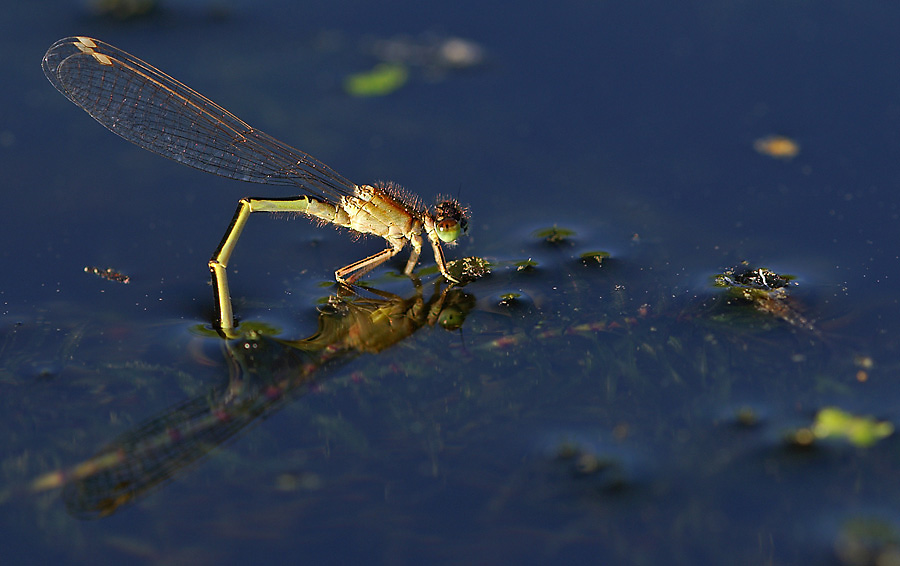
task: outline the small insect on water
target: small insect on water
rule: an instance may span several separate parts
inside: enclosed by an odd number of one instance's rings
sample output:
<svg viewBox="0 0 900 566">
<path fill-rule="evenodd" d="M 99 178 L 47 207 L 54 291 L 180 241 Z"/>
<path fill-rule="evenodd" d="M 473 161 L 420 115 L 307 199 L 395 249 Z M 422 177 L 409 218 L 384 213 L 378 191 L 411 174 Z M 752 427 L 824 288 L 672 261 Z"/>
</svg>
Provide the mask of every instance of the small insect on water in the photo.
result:
<svg viewBox="0 0 900 566">
<path fill-rule="evenodd" d="M 226 271 L 228 261 L 251 212 L 295 212 L 362 234 L 370 234 L 385 238 L 388 248 L 335 271 L 337 281 L 351 283 L 399 253 L 409 243 L 412 251 L 403 273 L 411 275 L 421 253 L 424 233 L 432 248 L 438 269 L 450 283 L 459 283 L 448 271 L 441 244 L 453 245 L 467 226 L 467 212 L 455 199 L 441 199 L 429 210 L 394 185 L 356 185 L 310 155 L 293 148 L 252 127 L 212 101 L 145 62 L 104 42 L 85 37 L 70 37 L 55 42 L 43 57 L 43 70 L 54 87 L 112 132 L 143 148 L 186 165 L 228 178 L 257 183 L 287 186 L 299 191 L 299 196 L 279 198 L 242 198 L 224 237 L 209 262 L 221 329 L 232 330 L 234 322 Z"/>
</svg>

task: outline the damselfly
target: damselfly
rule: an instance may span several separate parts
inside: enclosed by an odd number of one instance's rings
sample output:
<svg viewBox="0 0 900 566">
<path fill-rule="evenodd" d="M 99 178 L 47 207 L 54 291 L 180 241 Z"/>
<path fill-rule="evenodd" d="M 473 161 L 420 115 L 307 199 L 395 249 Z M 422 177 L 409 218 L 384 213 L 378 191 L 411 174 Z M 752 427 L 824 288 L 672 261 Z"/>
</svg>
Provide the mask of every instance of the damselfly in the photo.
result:
<svg viewBox="0 0 900 566">
<path fill-rule="evenodd" d="M 209 262 L 221 329 L 230 330 L 234 324 L 226 271 L 228 261 L 251 212 L 295 212 L 363 234 L 372 234 L 386 239 L 387 249 L 335 271 L 337 281 L 350 283 L 399 253 L 409 242 L 412 250 L 404 272 L 411 275 L 421 253 L 423 231 L 431 244 L 438 269 L 450 282 L 459 282 L 448 273 L 441 243 L 454 244 L 467 225 L 466 210 L 453 199 L 441 199 L 429 210 L 419 204 L 418 200 L 392 185 L 356 185 L 310 155 L 293 148 L 256 129 L 192 89 L 132 55 L 103 42 L 85 37 L 70 37 L 55 42 L 43 57 L 43 69 L 50 82 L 63 94 L 114 133 L 150 151 L 192 167 L 229 178 L 258 183 L 289 186 L 299 190 L 300 196 L 281 198 L 243 198 L 223 238 Z"/>
</svg>

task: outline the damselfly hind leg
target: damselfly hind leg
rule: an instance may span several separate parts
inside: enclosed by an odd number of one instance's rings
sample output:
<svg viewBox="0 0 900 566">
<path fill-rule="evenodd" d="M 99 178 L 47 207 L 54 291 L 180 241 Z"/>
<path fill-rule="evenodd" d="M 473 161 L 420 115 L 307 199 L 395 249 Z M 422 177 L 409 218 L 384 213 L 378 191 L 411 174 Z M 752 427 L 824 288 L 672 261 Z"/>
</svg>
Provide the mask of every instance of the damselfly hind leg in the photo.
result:
<svg viewBox="0 0 900 566">
<path fill-rule="evenodd" d="M 234 329 L 234 317 L 227 276 L 227 265 L 250 214 L 254 212 L 296 212 L 310 214 L 315 211 L 319 217 L 328 216 L 330 206 L 331 220 L 336 212 L 335 207 L 327 203 L 321 203 L 305 196 L 280 199 L 245 198 L 240 201 L 234 216 L 224 236 L 209 262 L 209 266 L 218 314 L 218 326 L 226 332 Z"/>
</svg>

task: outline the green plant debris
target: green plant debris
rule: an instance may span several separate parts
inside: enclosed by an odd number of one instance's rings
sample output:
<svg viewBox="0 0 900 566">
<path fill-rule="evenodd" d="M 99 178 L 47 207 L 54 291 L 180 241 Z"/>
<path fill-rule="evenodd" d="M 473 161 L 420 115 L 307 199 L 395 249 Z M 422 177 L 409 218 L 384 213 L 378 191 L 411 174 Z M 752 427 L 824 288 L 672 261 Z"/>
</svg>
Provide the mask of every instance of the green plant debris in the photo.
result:
<svg viewBox="0 0 900 566">
<path fill-rule="evenodd" d="M 818 412 L 812 430 L 816 438 L 824 439 L 829 438 L 842 438 L 859 447 L 869 447 L 878 441 L 891 435 L 895 431 L 892 423 L 885 421 L 877 421 L 873 418 L 856 416 L 834 407 L 825 407 Z"/>
<path fill-rule="evenodd" d="M 603 251 L 588 251 L 590 252 L 585 252 L 580 255 L 581 260 L 587 265 L 601 265 L 605 259 L 610 258 L 610 253 Z"/>
<path fill-rule="evenodd" d="M 392 63 L 380 63 L 369 71 L 350 75 L 344 79 L 344 89 L 350 95 L 358 97 L 367 97 L 388 95 L 402 87 L 408 79 L 408 71 L 404 65 Z"/>
<path fill-rule="evenodd" d="M 533 232 L 533 236 L 548 243 L 555 244 L 563 243 L 576 235 L 574 230 L 562 228 L 555 225 L 551 227 L 537 230 Z"/>
</svg>

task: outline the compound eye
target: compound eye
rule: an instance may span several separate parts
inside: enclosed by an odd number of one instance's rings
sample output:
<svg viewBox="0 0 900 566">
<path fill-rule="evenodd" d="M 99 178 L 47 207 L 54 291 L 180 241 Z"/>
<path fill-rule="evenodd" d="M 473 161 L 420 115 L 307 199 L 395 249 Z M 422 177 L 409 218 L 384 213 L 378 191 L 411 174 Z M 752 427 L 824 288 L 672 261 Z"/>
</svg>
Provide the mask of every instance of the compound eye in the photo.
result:
<svg viewBox="0 0 900 566">
<path fill-rule="evenodd" d="M 460 224 L 457 220 L 449 218 L 440 220 L 436 224 L 436 231 L 440 240 L 445 243 L 451 243 L 456 241 L 459 236 L 461 228 Z"/>
</svg>

